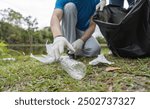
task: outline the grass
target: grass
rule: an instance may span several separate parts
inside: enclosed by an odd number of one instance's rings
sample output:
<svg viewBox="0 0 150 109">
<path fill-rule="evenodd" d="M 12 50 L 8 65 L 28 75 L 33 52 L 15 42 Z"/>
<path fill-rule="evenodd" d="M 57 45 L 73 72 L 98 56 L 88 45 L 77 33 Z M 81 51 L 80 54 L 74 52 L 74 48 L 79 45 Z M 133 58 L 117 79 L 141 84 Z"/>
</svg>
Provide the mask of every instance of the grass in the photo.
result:
<svg viewBox="0 0 150 109">
<path fill-rule="evenodd" d="M 79 60 L 86 64 L 87 66 L 86 76 L 81 80 L 75 80 L 69 76 L 66 72 L 62 70 L 61 66 L 57 63 L 55 63 L 51 65 L 44 65 L 36 60 L 32 59 L 28 56 L 20 56 L 16 57 L 17 61 L 4 61 L 0 60 L 0 91 L 7 91 L 5 92 L 13 91 L 17 91 L 25 92 L 23 91 L 32 92 L 58 92 L 62 91 L 67 92 L 75 92 L 73 91 L 82 92 L 104 92 L 102 91 L 111 92 L 120 92 L 125 91 L 123 92 L 134 91 L 142 91 L 149 92 L 150 90 L 150 58 L 140 59 L 125 59 L 106 54 L 108 50 L 104 49 L 104 53 L 108 60 L 115 62 L 115 63 L 116 64 L 110 66 L 115 67 L 118 67 L 122 69 L 111 72 L 106 72 L 105 68 L 109 67 L 110 65 L 102 64 L 100 64 L 96 66 L 92 66 L 88 65 L 88 62 L 92 60 L 94 58 L 81 58 L 77 60 Z"/>
</svg>

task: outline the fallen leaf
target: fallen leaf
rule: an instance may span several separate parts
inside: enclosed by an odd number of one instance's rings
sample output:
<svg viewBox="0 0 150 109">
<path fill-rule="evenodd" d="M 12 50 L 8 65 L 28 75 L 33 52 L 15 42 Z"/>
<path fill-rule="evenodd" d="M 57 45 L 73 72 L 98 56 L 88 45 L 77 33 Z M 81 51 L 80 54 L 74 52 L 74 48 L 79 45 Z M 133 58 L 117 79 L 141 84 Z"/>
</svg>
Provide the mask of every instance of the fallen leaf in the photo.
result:
<svg viewBox="0 0 150 109">
<path fill-rule="evenodd" d="M 109 72 L 117 70 L 118 70 L 122 69 L 118 67 L 107 67 L 105 71 Z"/>
</svg>

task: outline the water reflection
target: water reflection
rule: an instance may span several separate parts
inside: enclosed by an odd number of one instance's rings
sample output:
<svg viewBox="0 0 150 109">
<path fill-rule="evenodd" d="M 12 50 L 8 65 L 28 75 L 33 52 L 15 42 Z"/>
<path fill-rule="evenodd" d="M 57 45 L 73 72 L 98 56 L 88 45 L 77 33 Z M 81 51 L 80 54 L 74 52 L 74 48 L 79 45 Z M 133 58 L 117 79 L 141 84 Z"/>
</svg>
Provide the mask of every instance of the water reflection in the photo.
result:
<svg viewBox="0 0 150 109">
<path fill-rule="evenodd" d="M 46 50 L 45 45 L 31 45 L 33 46 L 27 45 L 9 45 L 8 48 L 18 51 L 21 53 L 25 53 L 26 55 L 30 55 L 30 53 L 37 54 L 45 54 L 46 52 Z"/>
</svg>

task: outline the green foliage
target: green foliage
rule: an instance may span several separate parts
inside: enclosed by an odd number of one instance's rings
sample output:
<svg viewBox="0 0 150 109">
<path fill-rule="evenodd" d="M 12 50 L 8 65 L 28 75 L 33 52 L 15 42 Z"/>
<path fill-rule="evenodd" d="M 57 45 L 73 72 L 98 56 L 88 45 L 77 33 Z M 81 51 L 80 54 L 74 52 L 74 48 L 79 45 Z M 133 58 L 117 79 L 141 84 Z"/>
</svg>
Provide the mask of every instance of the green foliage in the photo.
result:
<svg viewBox="0 0 150 109">
<path fill-rule="evenodd" d="M 41 42 L 45 43 L 48 39 L 49 43 L 53 41 L 52 33 L 50 27 L 46 27 L 39 31 L 41 34 Z"/>
<path fill-rule="evenodd" d="M 13 25 L 6 22 L 1 22 L 0 20 L 0 40 L 4 40 L 6 42 L 10 44 L 29 44 L 31 43 L 31 39 L 33 44 L 45 44 L 46 40 L 49 40 L 49 42 L 52 42 L 52 34 L 50 30 L 50 27 L 46 27 L 41 30 L 32 31 L 30 30 L 26 30 L 18 26 Z M 32 35 L 32 39 L 31 38 Z"/>
<path fill-rule="evenodd" d="M 6 42 L 10 44 L 15 44 L 22 43 L 24 39 L 24 35 L 25 37 L 24 33 L 26 33 L 26 30 L 22 29 L 22 28 L 5 22 L 0 22 L 1 29 L 0 32 L 1 30 L 0 35 L 0 39 L 5 41 Z"/>
<path fill-rule="evenodd" d="M 6 46 L 8 45 L 4 43 L 5 42 L 0 41 L 0 56 L 4 56 L 7 55 L 8 51 L 9 51 Z"/>
<path fill-rule="evenodd" d="M 4 40 L 6 42 L 10 44 L 31 44 L 29 45 L 36 44 L 45 44 L 46 40 L 49 40 L 47 41 L 52 42 L 52 34 L 50 28 L 51 27 L 46 27 L 40 30 L 38 30 L 37 23 L 38 25 L 37 19 L 30 16 L 26 17 L 22 16 L 22 14 L 11 9 L 3 9 L 5 10 L 0 10 L 0 15 L 3 17 L 0 20 L 0 40 Z M 25 27 L 27 28 L 25 30 L 24 26 Z M 22 27 L 23 25 L 24 27 Z"/>
<path fill-rule="evenodd" d="M 20 56 L 21 54 L 21 53 L 15 50 L 9 49 L 8 48 L 8 44 L 7 44 L 2 41 L 0 41 L 0 60 L 2 58 L 6 58 L 4 57 L 9 58 L 15 56 Z"/>
</svg>

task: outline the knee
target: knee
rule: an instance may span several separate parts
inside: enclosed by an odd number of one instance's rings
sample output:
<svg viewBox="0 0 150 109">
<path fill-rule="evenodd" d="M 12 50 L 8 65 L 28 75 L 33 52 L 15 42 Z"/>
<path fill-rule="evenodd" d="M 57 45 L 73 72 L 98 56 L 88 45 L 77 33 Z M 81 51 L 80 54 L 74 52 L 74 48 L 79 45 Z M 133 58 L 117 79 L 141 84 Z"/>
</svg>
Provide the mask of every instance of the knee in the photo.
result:
<svg viewBox="0 0 150 109">
<path fill-rule="evenodd" d="M 97 44 L 91 48 L 87 48 L 88 51 L 86 51 L 87 56 L 90 57 L 98 56 L 100 54 L 101 50 L 101 48 L 99 44 Z"/>
<path fill-rule="evenodd" d="M 89 55 L 94 56 L 98 56 L 100 54 L 101 48 L 99 44 L 95 45 L 97 46 L 93 46 L 95 47 L 91 49 L 91 54 Z"/>
<path fill-rule="evenodd" d="M 67 3 L 64 7 L 64 11 L 68 12 L 72 12 L 71 13 L 76 10 L 76 7 L 74 3 L 68 2 L 70 3 Z"/>
</svg>

